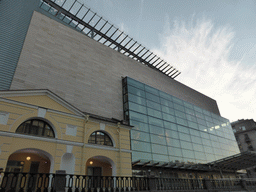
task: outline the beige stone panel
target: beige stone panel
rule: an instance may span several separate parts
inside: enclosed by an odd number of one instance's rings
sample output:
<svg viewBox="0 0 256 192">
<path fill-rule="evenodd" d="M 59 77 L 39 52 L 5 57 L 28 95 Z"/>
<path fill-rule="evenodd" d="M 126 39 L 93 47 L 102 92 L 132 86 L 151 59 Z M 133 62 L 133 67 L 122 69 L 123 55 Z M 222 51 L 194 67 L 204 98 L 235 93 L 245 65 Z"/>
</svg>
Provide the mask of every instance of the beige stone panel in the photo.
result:
<svg viewBox="0 0 256 192">
<path fill-rule="evenodd" d="M 122 166 L 122 172 L 125 172 L 123 171 L 127 170 L 131 169 L 131 165 L 128 163 L 123 163 Z"/>
<path fill-rule="evenodd" d="M 60 161 L 62 159 L 58 158 L 57 157 L 58 162 L 55 162 L 54 165 L 54 172 L 53 170 L 54 174 L 57 170 L 60 170 L 60 164 L 61 166 Z"/>
<path fill-rule="evenodd" d="M 110 133 L 112 134 L 110 135 L 114 135 L 118 137 L 119 134 L 117 130 L 118 127 L 113 127 L 109 128 L 111 127 L 106 127 L 105 131 L 109 132 Z"/>
<path fill-rule="evenodd" d="M 75 156 L 80 158 L 80 156 L 82 148 L 81 146 L 73 146 L 73 153 L 76 154 Z"/>
<path fill-rule="evenodd" d="M 7 129 L 9 129 L 10 125 L 12 125 L 15 121 L 17 119 L 13 119 L 9 117 L 8 120 L 7 125 L 4 125 L 8 127 Z"/>
<path fill-rule="evenodd" d="M 121 145 L 121 149 L 131 150 L 130 149 L 130 144 L 125 144 L 127 145 Z"/>
<path fill-rule="evenodd" d="M 61 150 L 65 152 L 66 150 L 66 145 L 64 144 L 57 144 L 57 150 Z"/>
<path fill-rule="evenodd" d="M 11 125 L 6 124 L 8 125 L 4 125 L 0 124 L 0 131 L 8 131 L 9 130 L 9 126 Z"/>
<path fill-rule="evenodd" d="M 14 121 L 19 118 L 22 114 L 18 114 L 10 113 L 9 115 L 8 124 L 12 124 L 13 122 Z M 32 113 L 32 110 L 31 111 Z M 33 111 L 34 113 L 34 110 Z"/>
<path fill-rule="evenodd" d="M 74 113 L 52 99 L 45 95 L 41 95 L 39 96 L 22 96 L 6 97 L 9 99 L 25 103 L 37 106 L 42 106 L 42 102 L 43 103 L 43 107 L 48 109 L 52 109 L 58 111 L 66 112 L 67 113 L 74 114 Z"/>
<path fill-rule="evenodd" d="M 125 158 L 131 158 L 131 153 L 123 152 L 122 153 L 122 157 Z"/>
<path fill-rule="evenodd" d="M 0 104 L 1 110 L 1 111 L 5 111 L 13 114 L 14 115 L 20 115 L 28 113 L 30 113 L 36 110 L 37 109 L 35 109 L 28 107 L 23 106 L 15 104 L 5 103 L 7 102 L 3 102 Z"/>
<path fill-rule="evenodd" d="M 105 149 L 101 149 L 93 148 L 86 147 L 86 154 L 85 154 L 87 159 L 88 159 L 94 156 L 105 156 L 113 160 L 111 157 L 117 157 L 118 154 L 120 154 L 116 151 L 109 150 Z"/>
<path fill-rule="evenodd" d="M 20 125 L 24 122 L 31 118 L 37 118 L 37 111 L 31 111 L 31 113 L 29 113 L 23 114 L 14 121 L 13 124 L 10 125 L 9 130 L 11 132 L 15 132 L 16 130 L 19 126 Z"/>
<path fill-rule="evenodd" d="M 9 152 L 11 148 L 12 143 L 2 143 L 1 150 L 1 156 L 5 154 L 3 153 L 9 153 Z M 13 140 L 11 139 L 10 139 L 11 141 Z"/>
<path fill-rule="evenodd" d="M 57 166 L 60 166 L 61 162 L 61 157 L 63 156 L 55 156 L 54 161 Z M 57 170 L 61 168 L 55 167 L 56 171 Z"/>
<path fill-rule="evenodd" d="M 12 144 L 10 148 L 10 153 L 13 153 L 18 150 L 22 149 L 26 149 L 30 148 L 39 149 L 45 151 L 50 154 L 51 154 L 53 158 L 55 156 L 56 148 L 56 144 L 55 142 L 51 142 L 41 141 L 29 139 L 17 138 L 13 138 L 13 140 Z"/>
<path fill-rule="evenodd" d="M 122 141 L 124 141 L 124 143 L 131 141 L 130 140 L 128 137 L 124 136 L 121 135 Z"/>
<path fill-rule="evenodd" d="M 124 164 L 131 164 L 131 159 L 127 158 L 123 158 L 121 155 L 121 162 Z"/>
<path fill-rule="evenodd" d="M 7 161 L 10 155 L 11 154 L 7 151 L 2 151 L 0 157 L 1 155 L 0 160 L 2 160 Z"/>
<path fill-rule="evenodd" d="M 84 127 L 85 127 L 86 138 L 87 137 L 89 137 L 91 133 L 95 131 L 100 130 L 100 127 L 98 122 L 97 124 L 95 123 L 87 122 Z"/>
<path fill-rule="evenodd" d="M 89 119 L 90 120 L 86 123 L 86 127 L 90 128 L 91 127 L 95 128 L 96 130 L 96 128 L 99 129 L 100 129 L 100 125 L 99 122 L 93 121 Z"/>
<path fill-rule="evenodd" d="M 132 129 L 126 130 L 128 129 L 121 129 L 122 131 L 121 130 L 121 134 L 125 139 L 129 139 L 130 134 L 130 130 Z"/>
<path fill-rule="evenodd" d="M 9 104 L 0 106 L 1 107 L 1 111 L 3 111 L 9 113 L 9 116 L 7 124 L 10 125 L 11 125 L 17 120 L 20 118 L 25 117 L 23 116 L 34 115 L 35 117 L 36 111 L 34 110 L 24 110 L 22 109 L 18 106 L 14 107 L 13 105 L 13 107 L 9 107 L 8 105 Z"/>
<path fill-rule="evenodd" d="M 60 150 L 56 150 L 55 155 L 58 156 L 62 156 L 65 152 L 66 151 Z"/>
<path fill-rule="evenodd" d="M 81 171 L 81 167 L 80 164 L 75 164 L 75 169 L 74 173 L 75 175 L 79 175 Z"/>
<path fill-rule="evenodd" d="M 79 115 L 76 119 L 76 117 L 72 117 L 67 114 L 68 115 L 63 114 L 59 114 L 55 112 L 47 112 L 46 115 L 48 117 L 54 118 L 55 120 L 55 121 L 59 122 L 64 125 L 62 126 L 65 127 L 67 123 L 68 124 L 74 125 L 79 127 L 83 127 L 84 123 L 84 119 L 83 118 L 79 118 Z"/>
<path fill-rule="evenodd" d="M 130 143 L 130 141 L 128 140 L 124 140 L 122 137 L 121 141 L 121 145 L 129 145 Z"/>
<path fill-rule="evenodd" d="M 128 133 L 123 134 L 121 135 L 123 140 L 128 141 L 130 140 L 130 134 Z"/>
<path fill-rule="evenodd" d="M 5 168 L 7 164 L 8 159 L 4 159 L 0 158 L 0 168 L 6 169 Z"/>
<path fill-rule="evenodd" d="M 64 132 L 62 139 L 67 141 L 82 142 L 83 142 L 83 137 L 79 137 L 75 136 L 65 135 L 65 134 Z"/>
<path fill-rule="evenodd" d="M 131 177 L 132 175 L 132 170 L 130 169 L 123 169 L 122 176 Z"/>
<path fill-rule="evenodd" d="M 12 137 L 0 136 L 0 144 L 10 144 L 12 141 Z"/>
<path fill-rule="evenodd" d="M 219 114 L 218 108 L 216 104 L 216 101 L 154 70 L 105 46 L 74 30 L 37 12 L 34 12 L 23 48 L 12 83 L 11 89 L 21 89 L 34 88 L 49 89 L 81 110 L 90 113 L 99 115 L 110 118 L 123 119 L 122 94 L 122 86 L 121 77 L 128 76 L 142 82 L 187 101 L 212 112 Z M 24 77 L 25 72 L 30 75 Z"/>
<path fill-rule="evenodd" d="M 83 130 L 81 129 L 83 128 L 78 129 L 80 128 L 77 128 L 77 135 L 76 133 L 77 137 L 82 137 L 81 140 L 83 138 L 84 134 Z M 80 132 L 80 130 L 81 130 L 81 131 Z"/>
<path fill-rule="evenodd" d="M 10 154 L 10 150 L 12 142 L 12 138 L 11 137 L 7 138 L 8 137 L 2 137 L 1 135 L 0 140 L 0 159 L 4 160 L 8 159 L 8 158 Z"/>
</svg>

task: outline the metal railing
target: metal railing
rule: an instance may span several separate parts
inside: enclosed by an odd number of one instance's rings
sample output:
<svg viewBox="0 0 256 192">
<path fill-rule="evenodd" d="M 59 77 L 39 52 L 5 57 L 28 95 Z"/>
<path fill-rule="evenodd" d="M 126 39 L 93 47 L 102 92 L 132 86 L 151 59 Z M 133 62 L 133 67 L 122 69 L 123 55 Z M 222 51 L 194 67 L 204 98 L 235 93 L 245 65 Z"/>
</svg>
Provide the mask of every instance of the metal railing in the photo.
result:
<svg viewBox="0 0 256 192">
<path fill-rule="evenodd" d="M 155 189 L 158 190 L 174 190 L 172 191 L 179 190 L 202 190 L 206 189 L 205 185 L 203 185 L 203 180 L 201 179 L 188 179 L 170 178 L 159 178 L 155 179 L 156 184 Z"/>
<path fill-rule="evenodd" d="M 14 173 L 6 172 L 2 174 L 2 179 L 0 187 L 0 192 L 30 192 L 34 191 L 39 192 L 53 192 L 57 191 L 78 192 L 95 192 L 102 191 L 106 192 L 123 191 L 149 191 L 149 187 L 148 178 L 138 177 L 126 177 L 104 176 L 92 176 L 82 175 L 60 174 L 38 173 Z"/>
<path fill-rule="evenodd" d="M 224 189 L 231 190 L 241 190 L 243 189 L 241 180 L 239 179 L 217 179 L 213 180 L 210 180 L 211 186 L 211 188 L 217 189 L 221 190 L 219 189 L 226 190 Z"/>
<path fill-rule="evenodd" d="M 38 173 L 14 173 L 7 172 L 1 173 L 0 188 L 0 192 L 62 192 L 116 192 L 135 191 L 133 192 L 146 191 L 153 191 L 151 192 L 160 191 L 199 191 L 203 192 L 214 191 L 241 191 L 256 190 L 256 179 L 192 179 L 170 178 L 163 178 L 133 177 L 99 176 L 76 175 L 66 174 Z"/>
<path fill-rule="evenodd" d="M 150 180 L 150 183 L 155 181 L 155 186 L 151 187 L 151 189 L 153 189 L 157 191 L 159 190 L 174 191 L 208 191 L 240 191 L 244 191 L 255 190 L 256 188 L 256 179 L 252 179 L 247 178 L 241 179 L 240 178 L 234 179 L 225 179 L 227 178 L 221 179 L 190 179 L 168 178 L 155 178 L 154 180 Z"/>
<path fill-rule="evenodd" d="M 121 30 L 113 25 L 86 6 L 82 3 L 77 0 L 41 0 L 39 7 L 49 13 L 53 16 L 62 21 L 73 28 L 85 34 L 95 40 L 125 55 L 151 68 L 156 70 L 173 79 L 182 73 L 181 72 L 161 58 L 142 45 L 126 34 Z"/>
</svg>

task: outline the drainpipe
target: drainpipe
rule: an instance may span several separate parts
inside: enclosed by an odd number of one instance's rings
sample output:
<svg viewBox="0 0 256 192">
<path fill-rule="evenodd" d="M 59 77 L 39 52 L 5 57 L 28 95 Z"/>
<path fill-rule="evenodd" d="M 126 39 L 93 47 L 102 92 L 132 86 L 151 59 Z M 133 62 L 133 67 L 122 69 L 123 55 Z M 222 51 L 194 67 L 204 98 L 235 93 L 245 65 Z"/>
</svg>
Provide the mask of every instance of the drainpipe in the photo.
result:
<svg viewBox="0 0 256 192">
<path fill-rule="evenodd" d="M 82 154 L 82 158 L 81 156 L 82 160 L 80 174 L 85 175 L 85 147 L 86 139 L 85 141 L 86 133 L 86 127 L 85 127 L 87 123 L 89 120 L 89 115 L 86 115 L 84 120 L 84 124 L 83 128 L 84 130 L 83 143 Z M 84 165 L 84 169 L 83 167 Z"/>
<path fill-rule="evenodd" d="M 121 139 L 120 126 L 120 122 L 118 122 L 117 125 L 118 128 L 117 129 L 118 134 L 119 138 L 119 157 L 120 171 L 119 172 L 121 177 L 122 175 L 122 170 L 121 155 Z"/>
</svg>

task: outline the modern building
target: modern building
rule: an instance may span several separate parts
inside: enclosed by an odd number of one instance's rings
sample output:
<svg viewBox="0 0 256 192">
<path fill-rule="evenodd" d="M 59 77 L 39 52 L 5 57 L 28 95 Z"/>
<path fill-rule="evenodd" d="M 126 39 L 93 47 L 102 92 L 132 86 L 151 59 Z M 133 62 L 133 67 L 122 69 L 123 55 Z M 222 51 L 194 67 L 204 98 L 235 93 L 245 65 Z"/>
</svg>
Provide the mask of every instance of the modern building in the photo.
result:
<svg viewBox="0 0 256 192">
<path fill-rule="evenodd" d="M 234 134 L 238 144 L 239 148 L 241 152 L 254 151 L 256 151 L 256 122 L 252 119 L 241 119 L 237 121 L 231 123 Z M 256 173 L 255 168 L 251 168 L 253 169 L 248 169 L 247 172 L 249 177 L 256 177 Z"/>
<path fill-rule="evenodd" d="M 145 175 L 152 174 L 157 175 L 196 176 L 210 173 L 220 169 L 209 169 L 217 164 L 220 168 L 219 160 L 240 153 L 229 121 L 221 116 L 216 101 L 175 80 L 180 73 L 177 69 L 166 62 L 76 0 L 21 0 L 17 1 L 1 0 L 0 5 L 0 90 L 0 95 L 2 104 L 0 120 L 0 167 L 7 169 L 24 165 L 22 170 L 34 170 L 39 164 L 27 166 L 26 160 L 17 159 L 37 156 L 40 160 L 34 162 L 46 162 L 45 171 L 53 172 L 64 168 L 68 173 L 83 174 L 93 174 L 132 175 Z M 228 175 L 238 167 L 231 169 L 224 167 Z M 108 167 L 107 171 L 103 171 L 103 167 Z M 90 166 L 91 161 L 96 166 Z"/>
</svg>

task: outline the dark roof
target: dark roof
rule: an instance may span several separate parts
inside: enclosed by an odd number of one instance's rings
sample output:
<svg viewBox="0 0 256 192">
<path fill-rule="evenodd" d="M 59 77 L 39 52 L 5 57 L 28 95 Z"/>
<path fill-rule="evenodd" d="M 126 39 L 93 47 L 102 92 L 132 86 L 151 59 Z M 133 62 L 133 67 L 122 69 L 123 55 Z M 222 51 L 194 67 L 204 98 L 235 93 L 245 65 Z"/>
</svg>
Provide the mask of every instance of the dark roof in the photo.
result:
<svg viewBox="0 0 256 192">
<path fill-rule="evenodd" d="M 221 170 L 226 171 L 235 171 L 245 169 L 252 167 L 256 165 L 256 152 L 255 152 L 247 151 L 249 152 L 245 152 L 234 155 L 215 161 L 205 164 L 199 164 L 201 163 L 196 164 L 191 162 L 181 162 L 177 161 L 173 162 L 149 161 L 145 160 L 139 160 L 132 162 L 132 166 L 134 167 L 138 167 L 142 168 L 146 167 L 151 168 L 173 169 L 188 170 L 210 171 L 217 171 Z"/>
<path fill-rule="evenodd" d="M 167 169 L 171 169 L 188 170 L 209 171 L 209 166 L 208 166 L 204 164 L 197 164 L 190 162 L 183 162 L 177 161 L 173 162 L 169 162 L 153 161 L 140 160 L 132 162 L 132 166 L 134 167 L 143 168 L 156 168 Z"/>
<path fill-rule="evenodd" d="M 252 167 L 256 165 L 256 152 L 252 151 L 246 151 L 248 152 L 244 152 L 231 156 L 215 161 L 206 164 L 209 166 L 213 169 L 216 168 L 216 169 L 229 170 L 237 170 L 246 169 Z"/>
</svg>

